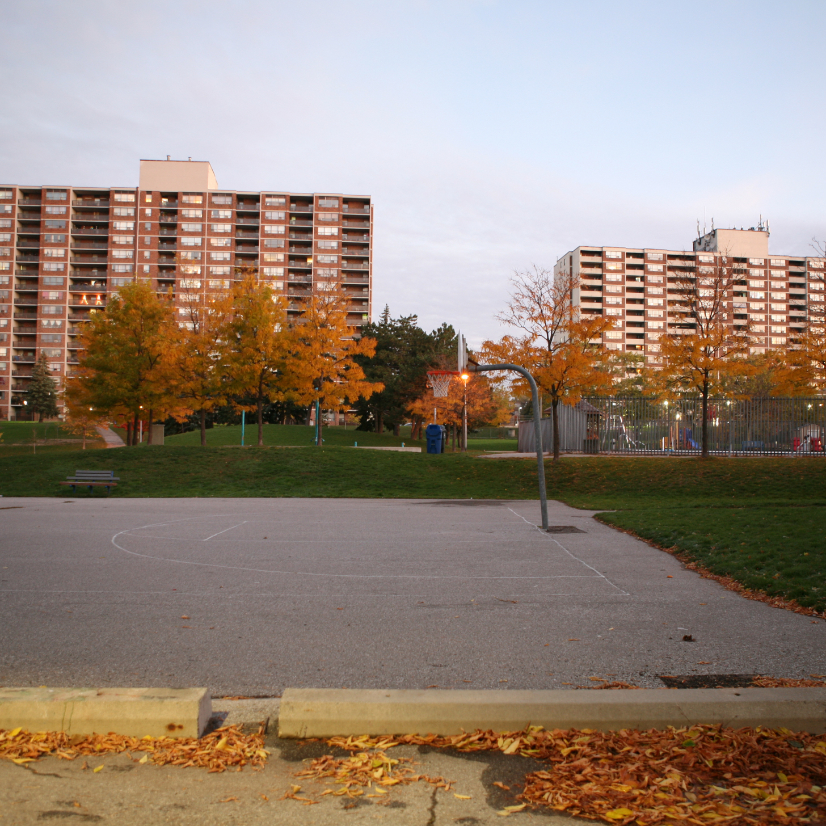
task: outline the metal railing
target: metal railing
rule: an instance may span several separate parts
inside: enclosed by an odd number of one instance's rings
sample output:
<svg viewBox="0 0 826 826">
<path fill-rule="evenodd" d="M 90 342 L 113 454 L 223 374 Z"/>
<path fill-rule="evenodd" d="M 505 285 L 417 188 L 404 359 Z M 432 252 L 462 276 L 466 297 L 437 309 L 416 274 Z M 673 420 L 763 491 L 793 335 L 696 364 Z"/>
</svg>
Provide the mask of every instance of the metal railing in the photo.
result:
<svg viewBox="0 0 826 826">
<path fill-rule="evenodd" d="M 796 398 L 770 397 L 754 399 L 709 398 L 707 413 L 707 433 L 709 452 L 715 455 L 826 455 L 826 397 Z M 702 448 L 702 406 L 700 397 L 666 401 L 637 397 L 592 397 L 574 409 L 580 413 L 585 431 L 584 438 L 590 441 L 591 451 L 598 446 L 599 452 L 609 453 L 661 455 L 666 454 L 691 455 L 700 453 Z"/>
</svg>

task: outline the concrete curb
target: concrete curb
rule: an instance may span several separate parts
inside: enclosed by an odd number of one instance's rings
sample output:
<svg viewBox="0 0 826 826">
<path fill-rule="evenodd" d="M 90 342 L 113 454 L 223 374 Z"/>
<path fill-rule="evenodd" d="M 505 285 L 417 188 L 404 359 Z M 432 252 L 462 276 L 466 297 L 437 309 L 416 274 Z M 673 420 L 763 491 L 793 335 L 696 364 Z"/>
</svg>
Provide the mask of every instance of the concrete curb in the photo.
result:
<svg viewBox="0 0 826 826">
<path fill-rule="evenodd" d="M 536 724 L 548 729 L 585 728 L 606 731 L 626 729 L 659 729 L 704 724 L 720 724 L 731 727 L 760 726 L 818 733 L 826 732 L 826 688 L 746 688 L 734 689 L 622 690 L 599 691 L 555 690 L 539 691 L 286 689 L 281 699 L 278 735 L 284 738 L 330 737 L 355 735 L 432 734 L 446 736 L 474 730 L 515 731 Z"/>
<path fill-rule="evenodd" d="M 0 729 L 10 729 L 21 727 L 31 731 L 59 731 L 80 735 L 115 733 L 131 736 L 201 737 L 212 713 L 210 696 L 206 688 L 169 689 L 168 688 L 42 688 L 0 688 Z"/>
</svg>

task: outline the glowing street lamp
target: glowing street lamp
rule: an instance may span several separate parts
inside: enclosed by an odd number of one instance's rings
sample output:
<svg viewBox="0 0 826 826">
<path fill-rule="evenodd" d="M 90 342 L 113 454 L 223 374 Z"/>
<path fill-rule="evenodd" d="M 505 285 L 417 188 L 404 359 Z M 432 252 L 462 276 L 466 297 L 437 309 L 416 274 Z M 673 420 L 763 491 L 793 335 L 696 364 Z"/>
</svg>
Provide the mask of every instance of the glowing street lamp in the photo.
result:
<svg viewBox="0 0 826 826">
<path fill-rule="evenodd" d="M 463 400 L 462 423 L 462 452 L 467 451 L 467 383 L 470 376 L 466 371 L 463 371 L 460 376 L 463 382 Z"/>
</svg>

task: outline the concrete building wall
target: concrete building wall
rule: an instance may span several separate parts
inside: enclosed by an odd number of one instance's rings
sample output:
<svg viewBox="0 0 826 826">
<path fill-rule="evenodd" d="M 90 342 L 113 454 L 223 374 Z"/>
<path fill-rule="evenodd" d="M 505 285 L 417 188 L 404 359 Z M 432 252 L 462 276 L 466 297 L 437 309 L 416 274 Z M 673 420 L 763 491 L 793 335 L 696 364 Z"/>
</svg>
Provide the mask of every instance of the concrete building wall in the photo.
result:
<svg viewBox="0 0 826 826">
<path fill-rule="evenodd" d="M 59 386 L 77 368 L 80 330 L 92 312 L 104 308 L 111 294 L 137 277 L 148 279 L 159 292 L 171 291 L 178 304 L 191 292 L 226 292 L 243 267 L 257 267 L 262 278 L 287 299 L 289 316 L 299 316 L 308 295 L 339 283 L 349 298 L 348 322 L 357 329 L 370 319 L 372 308 L 372 203 L 369 196 L 333 194 L 217 190 L 209 163 L 168 161 L 142 162 L 142 183 L 154 186 L 99 188 L 88 187 L 0 185 L 0 418 L 26 418 L 26 390 L 35 360 L 44 353 Z"/>
</svg>

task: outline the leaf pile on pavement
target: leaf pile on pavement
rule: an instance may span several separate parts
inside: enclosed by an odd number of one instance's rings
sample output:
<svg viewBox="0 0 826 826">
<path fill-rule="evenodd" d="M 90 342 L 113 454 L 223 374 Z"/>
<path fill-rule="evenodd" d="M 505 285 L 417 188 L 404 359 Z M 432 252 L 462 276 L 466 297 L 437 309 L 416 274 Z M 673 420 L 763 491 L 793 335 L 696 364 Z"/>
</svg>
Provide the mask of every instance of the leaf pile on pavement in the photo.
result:
<svg viewBox="0 0 826 826">
<path fill-rule="evenodd" d="M 110 733 L 105 735 L 71 736 L 63 732 L 29 732 L 21 728 L 0 731 L 0 758 L 10 759 L 21 766 L 49 755 L 64 759 L 72 760 L 79 756 L 100 756 L 108 753 L 145 752 L 139 763 L 153 762 L 158 765 L 207 768 L 211 772 L 221 772 L 233 768 L 240 771 L 243 766 L 263 766 L 269 753 L 264 749 L 263 736 L 259 734 L 243 734 L 238 726 L 224 726 L 201 738 L 132 737 Z"/>
<path fill-rule="evenodd" d="M 821 736 L 760 728 L 733 729 L 699 724 L 689 728 L 641 731 L 600 732 L 584 729 L 546 731 L 538 726 L 507 734 L 482 731 L 446 737 L 409 735 L 381 739 L 342 737 L 327 739 L 329 745 L 345 749 L 388 748 L 396 744 L 421 745 L 465 751 L 494 750 L 549 761 L 549 769 L 527 775 L 524 791 L 518 798 L 537 808 L 548 808 L 572 815 L 611 823 L 650 826 L 658 824 L 769 824 L 780 826 L 820 822 L 826 809 L 826 740 Z"/>
<path fill-rule="evenodd" d="M 440 776 L 436 777 L 415 773 L 411 765 L 412 761 L 408 758 L 397 759 L 388 757 L 384 750 L 377 750 L 369 753 L 362 751 L 345 758 L 336 758 L 328 754 L 312 760 L 310 767 L 299 772 L 294 776 L 318 780 L 330 780 L 341 787 L 336 790 L 325 790 L 322 795 L 357 797 L 365 794 L 365 789 L 370 790 L 365 797 L 380 797 L 387 794 L 389 788 L 398 785 L 409 785 L 416 782 L 424 782 L 446 791 L 450 790 L 453 781 L 449 781 Z M 398 744 L 392 741 L 387 741 L 390 746 Z M 383 746 L 371 746 L 371 748 L 383 749 Z M 288 792 L 284 797 L 292 797 L 297 800 Z"/>
<path fill-rule="evenodd" d="M 810 679 L 803 678 L 799 679 L 791 678 L 777 678 L 757 675 L 752 682 L 753 686 L 770 688 L 777 687 L 826 687 L 826 680 L 817 678 L 826 676 L 826 675 L 811 675 Z"/>
</svg>

